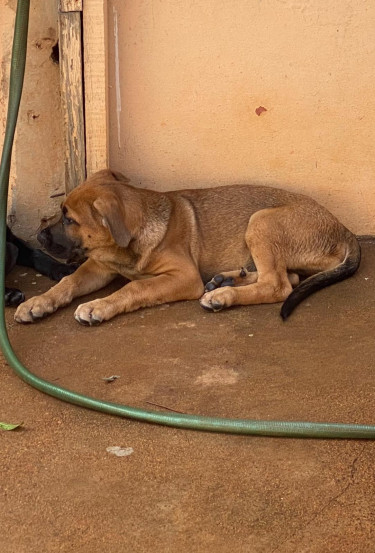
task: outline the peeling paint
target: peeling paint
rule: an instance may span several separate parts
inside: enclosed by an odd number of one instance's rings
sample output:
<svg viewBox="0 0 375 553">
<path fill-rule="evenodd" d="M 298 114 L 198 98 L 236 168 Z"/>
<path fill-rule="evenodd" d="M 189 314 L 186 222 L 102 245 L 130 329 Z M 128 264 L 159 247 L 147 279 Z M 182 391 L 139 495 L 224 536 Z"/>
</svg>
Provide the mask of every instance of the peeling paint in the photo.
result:
<svg viewBox="0 0 375 553">
<path fill-rule="evenodd" d="M 40 217 L 55 212 L 61 199 L 50 199 L 50 195 L 63 185 L 64 178 L 62 117 L 60 103 L 59 70 L 49 59 L 52 47 L 56 42 L 56 6 L 48 0 L 39 0 L 31 10 L 25 80 L 13 151 L 8 202 L 8 221 L 18 235 L 36 244 L 35 233 L 39 225 Z M 3 134 L 5 121 L 8 94 L 10 55 L 14 26 L 14 15 L 13 10 L 17 3 L 12 1 L 3 6 L 0 25 L 0 133 Z"/>
</svg>

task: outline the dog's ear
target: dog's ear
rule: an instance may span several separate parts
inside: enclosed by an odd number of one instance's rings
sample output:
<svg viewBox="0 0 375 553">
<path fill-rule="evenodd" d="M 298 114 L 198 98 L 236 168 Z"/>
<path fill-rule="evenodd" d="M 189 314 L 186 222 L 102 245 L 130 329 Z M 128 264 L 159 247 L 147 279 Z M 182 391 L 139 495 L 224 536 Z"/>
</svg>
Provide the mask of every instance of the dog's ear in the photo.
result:
<svg viewBox="0 0 375 553">
<path fill-rule="evenodd" d="M 121 247 L 127 248 L 132 237 L 130 232 L 125 223 L 125 218 L 121 204 L 118 198 L 113 194 L 107 194 L 96 199 L 93 204 L 94 207 L 101 217 L 102 225 L 108 229 L 116 243 Z"/>
</svg>

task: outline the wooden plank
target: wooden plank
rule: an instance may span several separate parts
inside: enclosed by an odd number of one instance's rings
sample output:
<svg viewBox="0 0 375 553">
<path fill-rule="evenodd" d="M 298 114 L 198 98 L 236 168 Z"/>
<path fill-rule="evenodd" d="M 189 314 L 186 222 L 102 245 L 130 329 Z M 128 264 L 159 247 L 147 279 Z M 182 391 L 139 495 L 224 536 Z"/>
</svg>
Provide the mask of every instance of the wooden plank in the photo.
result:
<svg viewBox="0 0 375 553">
<path fill-rule="evenodd" d="M 86 144 L 86 167 L 88 176 L 101 169 L 108 167 L 109 161 L 108 114 L 108 86 L 107 41 L 107 0 L 91 0 L 84 3 L 83 12 L 84 69 Z"/>
<path fill-rule="evenodd" d="M 59 0 L 59 11 L 62 12 L 67 12 L 82 11 L 82 0 Z"/>
<path fill-rule="evenodd" d="M 61 97 L 65 123 L 65 143 L 66 147 L 65 156 L 65 187 L 67 193 L 85 180 L 85 139 L 82 82 L 82 53 L 81 16 L 80 12 L 59 13 L 59 33 L 60 67 Z"/>
</svg>

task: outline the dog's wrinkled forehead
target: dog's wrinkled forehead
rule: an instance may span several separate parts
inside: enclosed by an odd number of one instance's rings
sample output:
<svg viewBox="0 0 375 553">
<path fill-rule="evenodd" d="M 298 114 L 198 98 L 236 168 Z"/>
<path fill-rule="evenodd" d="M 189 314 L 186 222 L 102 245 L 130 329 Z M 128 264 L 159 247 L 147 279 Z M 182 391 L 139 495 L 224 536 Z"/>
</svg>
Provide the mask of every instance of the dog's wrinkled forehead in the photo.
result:
<svg viewBox="0 0 375 553">
<path fill-rule="evenodd" d="M 66 201 L 61 205 L 62 219 L 63 224 L 70 222 L 80 223 L 79 222 L 80 216 L 79 211 L 77 211 L 71 207 L 70 208 L 69 202 Z"/>
<path fill-rule="evenodd" d="M 94 174 L 86 181 L 71 191 L 62 205 L 62 209 L 63 217 L 71 219 L 80 224 L 88 224 L 94 220 L 98 222 L 99 213 L 95 207 L 96 199 L 104 197 L 102 196 L 112 189 L 112 185 L 121 183 L 125 184 L 129 182 L 127 178 L 120 174 L 109 170 L 103 170 Z"/>
<path fill-rule="evenodd" d="M 91 219 L 93 214 L 93 204 L 97 196 L 97 191 L 91 190 L 85 190 L 85 184 L 75 189 L 69 194 L 64 202 L 63 202 L 61 207 L 63 218 L 67 218 L 75 220 L 75 222 L 79 223 L 83 220 L 87 221 Z"/>
</svg>

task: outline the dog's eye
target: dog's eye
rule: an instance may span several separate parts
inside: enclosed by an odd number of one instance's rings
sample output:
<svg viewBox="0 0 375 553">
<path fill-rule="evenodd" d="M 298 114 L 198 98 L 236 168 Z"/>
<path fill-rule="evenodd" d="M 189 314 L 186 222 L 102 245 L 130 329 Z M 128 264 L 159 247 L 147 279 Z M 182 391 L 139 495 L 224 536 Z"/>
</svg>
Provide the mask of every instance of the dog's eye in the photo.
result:
<svg viewBox="0 0 375 553">
<path fill-rule="evenodd" d="M 63 225 L 67 225 L 74 224 L 75 222 L 74 220 L 68 217 L 67 218 L 64 214 L 63 219 Z"/>
</svg>

